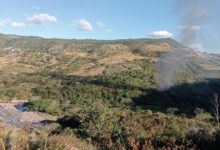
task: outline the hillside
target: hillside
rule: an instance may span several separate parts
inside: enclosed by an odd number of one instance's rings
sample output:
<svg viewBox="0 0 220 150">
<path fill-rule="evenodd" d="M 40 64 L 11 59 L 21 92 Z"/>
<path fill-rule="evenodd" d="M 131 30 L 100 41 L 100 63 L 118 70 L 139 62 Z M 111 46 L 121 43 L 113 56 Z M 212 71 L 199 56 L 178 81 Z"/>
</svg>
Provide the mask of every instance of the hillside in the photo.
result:
<svg viewBox="0 0 220 150">
<path fill-rule="evenodd" d="M 99 81 L 106 77 L 104 80 L 118 79 L 123 81 L 110 81 L 110 82 L 132 86 L 143 87 L 143 89 L 154 89 L 158 88 L 159 84 L 163 84 L 160 76 L 165 80 L 172 80 L 173 84 L 184 83 L 190 83 L 207 78 L 219 78 L 220 63 L 218 55 L 209 55 L 204 53 L 200 53 L 183 47 L 171 39 L 155 40 L 148 39 L 130 40 L 103 41 L 89 40 L 71 40 L 45 39 L 37 37 L 24 37 L 8 35 L 1 35 L 0 54 L 0 62 L 1 99 L 19 99 L 28 100 L 33 98 L 33 94 L 42 98 L 42 93 L 33 93 L 40 89 L 48 94 L 48 90 L 52 90 L 54 97 L 57 97 L 54 87 L 60 92 L 62 84 L 66 80 L 74 79 L 92 82 Z M 163 69 L 169 70 L 169 73 L 163 72 Z M 98 83 L 86 83 L 92 86 Z M 162 69 L 158 65 L 162 61 Z M 147 78 L 144 82 L 142 78 Z M 73 98 L 66 97 L 68 100 Z M 172 73 L 176 75 L 168 75 Z M 147 80 L 151 80 L 148 84 Z M 127 83 L 131 81 L 134 83 Z M 61 95 L 66 95 L 62 93 Z"/>
<path fill-rule="evenodd" d="M 209 100 L 213 98 L 214 93 L 220 94 L 220 56 L 216 54 L 209 54 L 198 52 L 185 47 L 171 39 L 134 39 L 109 41 L 95 40 L 80 40 L 46 39 L 38 37 L 26 37 L 11 35 L 0 35 L 0 98 L 2 101 L 21 100 L 28 100 L 27 106 L 31 110 L 43 112 L 61 117 L 58 121 L 60 125 L 59 129 L 56 134 L 62 133 L 65 129 L 69 129 L 74 135 L 88 141 L 98 148 L 121 149 L 157 149 L 182 148 L 186 149 L 195 148 L 201 149 L 204 144 L 209 146 L 218 141 L 217 136 L 219 136 L 218 125 L 215 121 L 212 105 Z M 199 141 L 197 136 L 201 137 L 203 141 Z M 209 139 L 204 138 L 209 135 Z M 213 128 L 212 132 L 208 131 Z"/>
</svg>

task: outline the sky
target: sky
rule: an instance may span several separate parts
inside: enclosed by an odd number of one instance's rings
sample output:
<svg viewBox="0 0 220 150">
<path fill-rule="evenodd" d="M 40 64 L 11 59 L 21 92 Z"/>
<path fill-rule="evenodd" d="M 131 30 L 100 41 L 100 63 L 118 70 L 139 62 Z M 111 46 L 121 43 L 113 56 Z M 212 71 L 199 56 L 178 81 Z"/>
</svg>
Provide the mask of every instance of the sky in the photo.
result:
<svg viewBox="0 0 220 150">
<path fill-rule="evenodd" d="M 180 29 L 188 26 L 184 24 L 181 24 L 181 19 L 174 7 L 174 2 L 179 0 L 61 0 L 21 0 L 17 1 L 13 0 L 0 0 L 1 3 L 0 8 L 0 33 L 9 34 L 39 36 L 47 38 L 84 39 L 117 39 L 140 38 L 170 38 L 179 39 Z M 206 51 L 215 52 L 219 52 L 215 49 Z M 215 35 L 217 39 L 220 39 L 219 35 Z"/>
</svg>

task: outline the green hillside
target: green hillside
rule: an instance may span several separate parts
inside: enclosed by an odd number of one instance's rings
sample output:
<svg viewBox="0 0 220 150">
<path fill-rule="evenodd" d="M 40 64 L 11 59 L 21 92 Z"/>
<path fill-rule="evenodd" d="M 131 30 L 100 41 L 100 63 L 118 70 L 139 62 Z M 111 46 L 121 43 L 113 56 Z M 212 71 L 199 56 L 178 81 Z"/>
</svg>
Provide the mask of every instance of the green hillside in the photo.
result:
<svg viewBox="0 0 220 150">
<path fill-rule="evenodd" d="M 213 144 L 220 144 L 220 137 L 218 123 L 215 118 L 212 102 L 215 93 L 220 94 L 220 56 L 216 54 L 207 54 L 194 51 L 183 46 L 171 39 L 134 39 L 109 41 L 93 40 L 80 40 L 46 39 L 38 37 L 25 37 L 10 35 L 0 35 L 0 98 L 2 101 L 21 100 L 28 100 L 27 106 L 31 110 L 43 112 L 59 116 L 60 118 L 58 121 L 60 125 L 53 134 L 59 134 L 67 130 L 77 137 L 87 141 L 100 149 L 167 149 L 171 148 L 176 149 L 214 149 Z M 164 65 L 158 65 L 160 61 L 167 63 Z M 162 86 L 164 79 L 167 86 Z"/>
</svg>

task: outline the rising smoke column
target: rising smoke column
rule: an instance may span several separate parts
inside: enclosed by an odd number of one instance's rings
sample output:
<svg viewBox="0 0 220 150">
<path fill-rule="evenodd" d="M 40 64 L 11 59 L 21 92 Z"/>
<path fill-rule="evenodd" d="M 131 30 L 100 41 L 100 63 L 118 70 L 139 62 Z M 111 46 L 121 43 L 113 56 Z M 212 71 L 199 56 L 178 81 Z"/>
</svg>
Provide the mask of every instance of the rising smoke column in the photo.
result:
<svg viewBox="0 0 220 150">
<path fill-rule="evenodd" d="M 208 16 L 208 9 L 205 8 L 211 4 L 209 4 L 211 0 L 175 0 L 174 4 L 175 10 L 175 14 L 177 14 L 180 21 L 180 22 L 177 26 L 177 27 L 180 31 L 179 37 L 178 38 L 181 44 L 185 46 L 185 47 L 179 45 L 179 46 L 174 47 L 176 46 L 171 45 L 171 47 L 169 51 L 165 53 L 162 54 L 159 60 L 156 64 L 156 69 L 159 75 L 160 81 L 160 85 L 158 89 L 159 90 L 164 90 L 169 89 L 173 84 L 174 79 L 175 81 L 175 77 L 176 71 L 177 73 L 179 69 L 184 68 L 188 62 L 190 55 L 194 52 L 187 48 L 186 47 L 190 47 L 193 49 L 201 50 L 202 46 L 199 42 L 199 40 L 203 39 L 200 31 L 204 28 L 204 22 L 207 20 Z"/>
<path fill-rule="evenodd" d="M 172 50 L 170 51 L 165 53 L 161 55 L 159 60 L 157 61 L 156 66 L 156 71 L 158 72 L 160 80 L 160 86 L 158 88 L 159 91 L 162 91 L 168 89 L 172 86 L 172 80 L 175 73 L 175 69 L 173 69 L 177 67 L 177 62 L 179 62 L 171 58 L 175 58 L 176 53 Z"/>
<path fill-rule="evenodd" d="M 177 72 L 184 68 L 188 62 L 189 59 L 192 53 L 192 51 L 191 50 L 180 45 L 175 45 L 177 46 L 172 45 L 172 46 L 168 52 L 161 54 L 160 59 L 157 61 L 156 66 L 156 70 L 158 73 L 160 81 L 160 85 L 158 88 L 159 91 L 163 91 L 168 89 L 172 86 L 175 79 L 176 72 Z"/>
<path fill-rule="evenodd" d="M 204 40 L 205 37 L 201 36 L 203 35 L 203 31 L 205 28 L 205 23 L 208 19 L 209 15 L 209 8 L 210 4 L 215 0 L 176 0 L 174 3 L 175 11 L 178 16 L 180 22 L 178 26 L 177 27 L 180 31 L 179 37 L 178 37 L 181 43 L 186 46 L 194 49 L 201 50 L 202 48 L 202 46 L 201 41 Z"/>
</svg>

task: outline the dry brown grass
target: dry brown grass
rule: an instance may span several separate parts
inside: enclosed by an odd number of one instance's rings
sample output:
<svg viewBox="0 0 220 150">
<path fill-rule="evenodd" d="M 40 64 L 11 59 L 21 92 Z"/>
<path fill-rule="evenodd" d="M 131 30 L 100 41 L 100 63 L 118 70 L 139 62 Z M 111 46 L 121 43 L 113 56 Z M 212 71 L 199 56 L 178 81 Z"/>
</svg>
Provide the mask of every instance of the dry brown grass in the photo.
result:
<svg viewBox="0 0 220 150">
<path fill-rule="evenodd" d="M 170 45 L 166 43 L 162 43 L 164 42 L 160 43 L 152 44 L 142 43 L 138 43 L 132 46 L 132 49 L 140 49 L 141 51 L 148 52 L 166 52 L 170 50 Z"/>
<path fill-rule="evenodd" d="M 103 59 L 99 59 L 98 62 L 102 64 L 113 64 L 125 62 L 130 61 L 139 60 L 144 58 L 145 57 L 137 56 L 129 52 L 124 52 L 126 53 L 120 53 L 116 55 L 102 58 Z"/>
<path fill-rule="evenodd" d="M 215 71 L 220 71 L 220 66 L 210 65 L 206 64 L 202 64 L 199 66 L 206 70 L 209 70 L 212 71 L 210 70 Z"/>
<path fill-rule="evenodd" d="M 48 149 L 53 150 L 51 149 L 58 150 L 95 150 L 95 148 L 90 144 L 77 138 L 73 135 L 66 133 L 60 134 L 50 135 L 50 130 L 54 130 L 53 127 L 48 126 L 44 129 L 36 129 L 32 130 L 24 128 L 19 128 L 5 125 L 1 123 L 0 124 L 0 150 L 10 150 L 8 149 L 17 150 L 27 150 L 44 149 Z"/>
<path fill-rule="evenodd" d="M 149 51 L 150 52 L 167 52 L 168 51 L 170 47 L 169 44 L 165 43 L 160 43 L 156 45 L 152 44 L 144 44 L 144 46 L 142 48 Z"/>
<path fill-rule="evenodd" d="M 104 45 L 99 49 L 104 50 L 117 50 L 115 51 L 122 50 L 129 50 L 129 47 L 125 45 L 121 44 L 107 44 L 109 45 Z"/>
<path fill-rule="evenodd" d="M 14 53 L 9 53 L 11 54 L 4 55 L 4 57 L 0 57 L 0 69 L 1 69 L 9 65 L 17 63 L 20 59 L 21 58 L 18 54 Z"/>
<path fill-rule="evenodd" d="M 130 48 L 128 46 L 120 44 L 108 44 L 101 46 L 101 47 L 94 50 L 90 52 L 90 57 L 98 57 L 109 56 L 117 54 L 124 52 L 129 52 L 130 50 Z"/>
<path fill-rule="evenodd" d="M 84 52 L 72 51 L 66 51 L 64 54 L 67 56 L 75 56 L 82 57 L 86 57 L 88 53 Z"/>
<path fill-rule="evenodd" d="M 90 67 L 92 68 L 88 68 L 83 70 L 82 69 L 78 71 L 76 71 L 72 73 L 68 74 L 70 75 L 82 77 L 92 77 L 100 75 L 102 75 L 104 70 L 105 70 L 105 67 Z"/>
<path fill-rule="evenodd" d="M 113 68 L 110 66 L 113 66 L 119 64 L 121 65 L 130 62 L 138 60 L 145 59 L 149 60 L 151 62 L 156 62 L 157 60 L 156 58 L 152 57 L 142 56 L 133 54 L 128 46 L 121 44 L 108 44 L 100 47 L 88 53 L 84 52 L 66 52 L 64 53 L 68 56 L 77 56 L 86 58 L 87 59 L 92 60 L 95 62 L 90 62 L 82 65 L 79 70 L 78 70 L 67 74 L 70 75 L 82 77 L 90 77 L 102 75 L 104 71 L 107 72 L 105 71 L 109 72 L 107 68 Z M 144 48 L 148 51 L 151 51 L 148 49 L 152 49 L 152 51 L 166 51 L 163 49 L 168 49 L 169 44 L 163 43 L 161 44 L 154 45 L 150 44 L 144 44 Z M 122 70 L 128 68 L 126 67 L 124 68 L 120 67 L 116 67 L 116 69 Z M 95 60 L 92 59 L 96 58 L 95 59 Z"/>
</svg>

